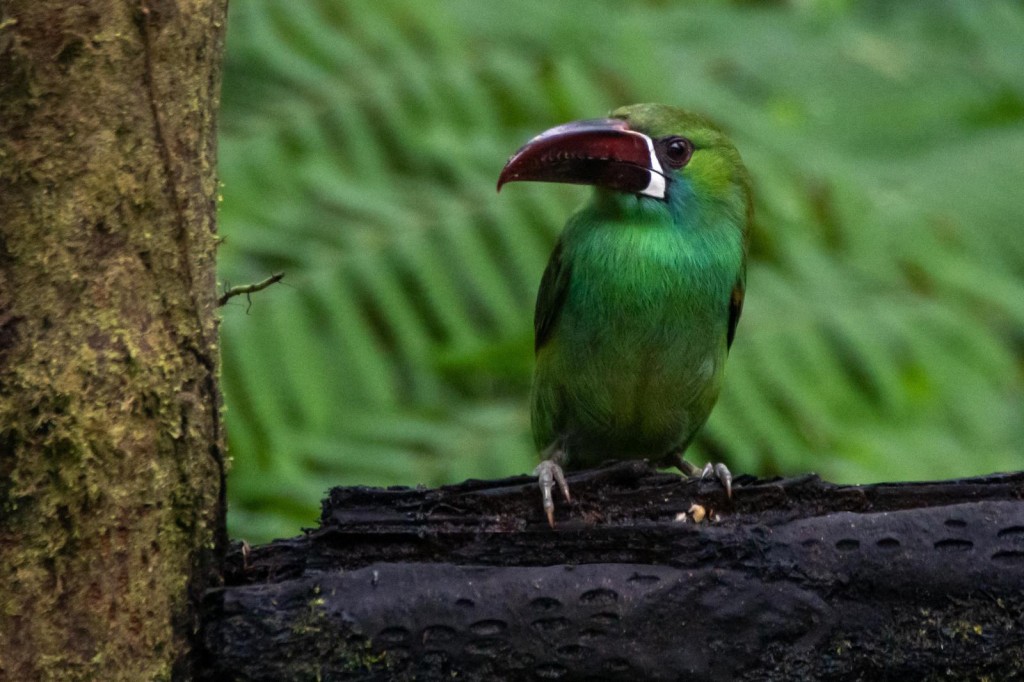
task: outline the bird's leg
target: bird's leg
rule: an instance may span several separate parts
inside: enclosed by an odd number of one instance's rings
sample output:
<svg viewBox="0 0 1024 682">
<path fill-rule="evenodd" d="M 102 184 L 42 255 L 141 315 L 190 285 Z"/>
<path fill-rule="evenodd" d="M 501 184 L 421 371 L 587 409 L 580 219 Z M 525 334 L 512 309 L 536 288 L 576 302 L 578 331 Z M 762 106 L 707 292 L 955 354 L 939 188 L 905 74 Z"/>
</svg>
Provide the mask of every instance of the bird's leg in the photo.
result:
<svg viewBox="0 0 1024 682">
<path fill-rule="evenodd" d="M 538 479 L 542 494 L 543 507 L 550 526 L 554 529 L 554 507 L 552 490 L 556 481 L 567 503 L 572 500 L 562 467 L 566 459 L 566 452 L 560 441 L 556 441 L 542 452 L 543 460 L 538 464 L 533 473 Z"/>
<path fill-rule="evenodd" d="M 729 469 L 722 463 L 707 463 L 702 469 L 682 458 L 682 451 L 672 451 L 667 456 L 665 461 L 676 467 L 688 477 L 699 477 L 700 481 L 712 474 L 721 482 L 726 491 L 728 499 L 732 497 L 732 475 Z"/>
<path fill-rule="evenodd" d="M 666 457 L 663 463 L 670 466 L 674 466 L 684 473 L 687 477 L 692 477 L 696 476 L 702 472 L 700 468 L 684 459 L 680 450 L 672 450 Z"/>
</svg>

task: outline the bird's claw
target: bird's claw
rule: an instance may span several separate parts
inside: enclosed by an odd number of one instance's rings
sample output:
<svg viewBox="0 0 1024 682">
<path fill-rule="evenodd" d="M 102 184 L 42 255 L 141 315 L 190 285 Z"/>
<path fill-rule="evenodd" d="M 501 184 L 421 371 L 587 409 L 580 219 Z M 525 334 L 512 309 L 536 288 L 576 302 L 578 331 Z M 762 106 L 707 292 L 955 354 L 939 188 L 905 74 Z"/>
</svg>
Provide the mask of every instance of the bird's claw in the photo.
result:
<svg viewBox="0 0 1024 682">
<path fill-rule="evenodd" d="M 542 495 L 543 507 L 550 526 L 554 529 L 554 507 L 552 491 L 556 481 L 567 503 L 571 501 L 571 497 L 566 479 L 560 465 L 551 460 L 547 459 L 540 462 L 533 472 L 533 475 L 537 476 Z"/>
<path fill-rule="evenodd" d="M 732 475 L 728 468 L 723 463 L 707 463 L 702 469 L 689 462 L 683 458 L 680 452 L 676 451 L 669 454 L 666 462 L 677 467 L 688 477 L 698 477 L 702 481 L 710 475 L 714 474 L 725 488 L 728 498 L 732 498 Z"/>
<path fill-rule="evenodd" d="M 732 475 L 728 468 L 722 463 L 714 463 L 708 462 L 701 471 L 700 476 L 700 480 L 702 481 L 712 474 L 722 483 L 726 491 L 727 497 L 731 499 L 732 495 Z"/>
</svg>

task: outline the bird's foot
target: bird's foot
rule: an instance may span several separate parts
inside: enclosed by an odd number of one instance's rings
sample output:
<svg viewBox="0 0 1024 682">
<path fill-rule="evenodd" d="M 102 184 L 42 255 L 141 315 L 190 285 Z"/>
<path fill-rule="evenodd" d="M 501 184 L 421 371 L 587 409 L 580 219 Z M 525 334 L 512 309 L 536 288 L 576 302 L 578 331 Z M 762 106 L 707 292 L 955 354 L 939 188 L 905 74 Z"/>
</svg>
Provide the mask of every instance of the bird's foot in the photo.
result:
<svg viewBox="0 0 1024 682">
<path fill-rule="evenodd" d="M 697 476 L 701 481 L 713 474 L 722 484 L 725 489 L 728 498 L 732 498 L 732 475 L 728 468 L 723 463 L 707 463 L 702 469 L 682 458 L 680 454 L 676 453 L 671 455 L 669 461 L 682 471 L 685 475 L 692 478 Z"/>
<path fill-rule="evenodd" d="M 700 472 L 700 480 L 703 480 L 710 475 L 714 474 L 722 484 L 725 489 L 728 498 L 732 498 L 732 475 L 728 468 L 722 463 L 714 463 L 708 462 Z"/>
<path fill-rule="evenodd" d="M 538 464 L 533 473 L 538 479 L 542 494 L 543 508 L 550 526 L 554 529 L 554 507 L 552 491 L 556 481 L 567 503 L 572 500 L 562 467 L 551 459 L 545 459 Z"/>
</svg>

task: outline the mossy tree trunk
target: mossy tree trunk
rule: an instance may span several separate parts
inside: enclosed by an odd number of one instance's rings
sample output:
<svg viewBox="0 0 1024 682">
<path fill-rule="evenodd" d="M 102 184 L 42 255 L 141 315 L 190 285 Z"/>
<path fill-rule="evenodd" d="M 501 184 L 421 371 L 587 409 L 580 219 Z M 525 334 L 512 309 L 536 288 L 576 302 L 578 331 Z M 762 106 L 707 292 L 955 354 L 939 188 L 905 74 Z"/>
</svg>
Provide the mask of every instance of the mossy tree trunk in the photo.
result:
<svg viewBox="0 0 1024 682">
<path fill-rule="evenodd" d="M 145 680 L 187 677 L 198 595 L 215 579 L 224 542 L 223 445 L 220 416 L 215 290 L 215 129 L 226 0 L 97 0 L 73 3 L 56 0 L 5 0 L 0 3 L 0 680 L 59 679 Z"/>
</svg>

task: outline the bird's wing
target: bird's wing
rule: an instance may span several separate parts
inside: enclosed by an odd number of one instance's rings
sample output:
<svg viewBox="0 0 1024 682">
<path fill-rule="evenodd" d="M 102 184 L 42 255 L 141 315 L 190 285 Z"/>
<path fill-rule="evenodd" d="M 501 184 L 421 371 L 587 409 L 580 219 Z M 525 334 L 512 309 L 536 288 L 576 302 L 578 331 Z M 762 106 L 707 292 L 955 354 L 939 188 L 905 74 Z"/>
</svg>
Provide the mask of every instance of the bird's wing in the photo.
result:
<svg viewBox="0 0 1024 682">
<path fill-rule="evenodd" d="M 534 322 L 535 334 L 535 352 L 540 350 L 550 339 L 560 316 L 562 308 L 569 290 L 571 266 L 562 259 L 563 246 L 560 240 L 556 246 L 550 258 L 542 278 L 536 302 Z"/>
<path fill-rule="evenodd" d="M 745 265 L 744 265 L 731 292 L 729 306 L 729 316 L 727 334 L 727 347 L 730 348 L 734 339 L 736 330 L 742 310 L 745 294 Z"/>
</svg>

